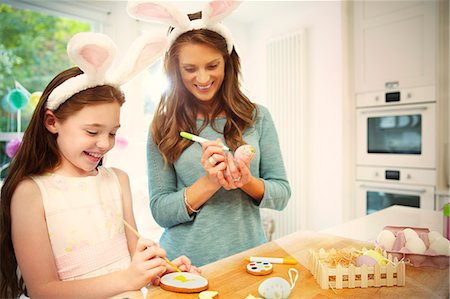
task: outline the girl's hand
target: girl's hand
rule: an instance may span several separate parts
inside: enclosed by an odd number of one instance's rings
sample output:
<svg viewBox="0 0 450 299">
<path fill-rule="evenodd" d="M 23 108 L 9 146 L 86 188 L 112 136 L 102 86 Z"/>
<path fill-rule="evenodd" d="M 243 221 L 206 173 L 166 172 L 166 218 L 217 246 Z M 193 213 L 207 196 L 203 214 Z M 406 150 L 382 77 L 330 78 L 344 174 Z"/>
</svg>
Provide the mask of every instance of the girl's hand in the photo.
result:
<svg viewBox="0 0 450 299">
<path fill-rule="evenodd" d="M 139 238 L 137 243 L 135 252 L 132 257 L 131 263 L 129 267 L 126 271 L 126 278 L 130 281 L 129 284 L 133 289 L 139 289 L 156 279 L 157 279 L 166 272 L 168 266 L 166 262 L 163 258 L 166 254 L 165 250 L 161 248 L 158 244 L 148 239 Z"/>
<path fill-rule="evenodd" d="M 226 161 L 227 163 L 227 168 L 224 174 L 218 174 L 219 181 L 223 188 L 227 190 L 236 189 L 241 187 L 250 182 L 251 177 L 251 173 L 248 166 L 245 162 L 240 159 L 235 159 L 231 153 L 228 153 Z"/>
<path fill-rule="evenodd" d="M 218 178 L 218 175 L 221 174 L 223 175 L 223 171 L 227 168 L 225 155 L 222 148 L 223 144 L 219 138 L 217 140 L 204 142 L 202 145 L 202 153 L 201 162 L 205 170 L 206 175 L 211 182 L 217 184 L 218 186 L 221 185 Z"/>
<path fill-rule="evenodd" d="M 188 272 L 199 275 L 201 274 L 201 270 L 198 268 L 192 265 L 190 259 L 185 256 L 180 256 L 172 261 L 173 264 L 179 269 L 184 272 Z M 160 276 L 154 277 L 151 281 L 153 285 L 159 285 L 160 281 L 160 277 L 168 273 L 175 272 L 176 270 L 169 265 L 168 264 L 167 271 Z"/>
</svg>

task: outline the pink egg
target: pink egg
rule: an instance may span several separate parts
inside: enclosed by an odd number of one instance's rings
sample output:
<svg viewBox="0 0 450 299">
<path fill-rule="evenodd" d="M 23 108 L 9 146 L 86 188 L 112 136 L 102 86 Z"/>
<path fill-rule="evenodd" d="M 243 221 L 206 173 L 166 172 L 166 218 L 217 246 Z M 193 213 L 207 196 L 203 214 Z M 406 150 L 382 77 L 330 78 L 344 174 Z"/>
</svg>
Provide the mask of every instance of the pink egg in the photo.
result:
<svg viewBox="0 0 450 299">
<path fill-rule="evenodd" d="M 356 258 L 356 266 L 360 267 L 360 266 L 364 265 L 371 266 L 375 266 L 376 263 L 377 265 L 377 261 L 373 258 L 370 256 L 364 255 L 362 255 Z"/>
<path fill-rule="evenodd" d="M 234 157 L 243 161 L 247 164 L 251 161 L 254 156 L 256 152 L 256 149 L 251 145 L 246 144 L 238 147 L 235 152 Z"/>
</svg>

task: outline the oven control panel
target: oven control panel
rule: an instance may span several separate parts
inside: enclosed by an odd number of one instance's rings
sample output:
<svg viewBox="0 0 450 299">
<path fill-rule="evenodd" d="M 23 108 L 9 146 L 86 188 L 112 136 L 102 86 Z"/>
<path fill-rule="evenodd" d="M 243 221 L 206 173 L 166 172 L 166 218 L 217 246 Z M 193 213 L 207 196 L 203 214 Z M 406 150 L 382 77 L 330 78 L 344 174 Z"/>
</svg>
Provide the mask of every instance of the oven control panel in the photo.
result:
<svg viewBox="0 0 450 299">
<path fill-rule="evenodd" d="M 421 169 L 399 168 L 394 168 L 362 166 L 358 166 L 356 170 L 356 176 L 357 180 L 363 180 L 383 182 L 395 182 L 408 184 L 429 185 L 434 186 L 436 183 L 436 170 Z"/>
</svg>

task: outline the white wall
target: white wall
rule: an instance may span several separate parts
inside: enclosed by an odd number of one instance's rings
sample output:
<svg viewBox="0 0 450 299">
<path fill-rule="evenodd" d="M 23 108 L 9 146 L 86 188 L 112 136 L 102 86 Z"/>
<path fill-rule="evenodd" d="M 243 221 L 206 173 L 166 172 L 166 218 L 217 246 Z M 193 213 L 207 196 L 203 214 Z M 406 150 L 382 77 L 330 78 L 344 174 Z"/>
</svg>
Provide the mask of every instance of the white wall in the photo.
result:
<svg viewBox="0 0 450 299">
<path fill-rule="evenodd" d="M 245 83 L 251 99 L 262 104 L 266 104 L 265 60 L 265 45 L 268 40 L 293 32 L 306 29 L 308 67 L 306 71 L 307 99 L 306 107 L 308 116 L 307 125 L 308 138 L 305 144 L 297 145 L 305 148 L 307 158 L 302 165 L 292 165 L 285 161 L 287 167 L 303 168 L 306 175 L 303 185 L 295 187 L 307 189 L 302 194 L 307 198 L 307 211 L 302 214 L 299 210 L 299 215 L 306 215 L 306 229 L 318 230 L 342 222 L 343 212 L 343 175 L 345 166 L 342 161 L 344 140 L 343 139 L 343 74 L 345 70 L 342 61 L 343 50 L 342 33 L 341 4 L 336 1 L 304 1 L 286 3 L 287 7 L 283 4 L 271 2 L 261 2 L 257 5 L 273 5 L 273 20 L 261 20 L 247 25 L 245 30 L 240 29 L 228 23 L 240 44 Z M 283 130 L 296 130 L 299 128 L 287 128 L 277 127 L 278 131 Z M 255 5 L 255 15 L 258 9 Z M 297 197 L 290 200 L 299 200 Z"/>
</svg>

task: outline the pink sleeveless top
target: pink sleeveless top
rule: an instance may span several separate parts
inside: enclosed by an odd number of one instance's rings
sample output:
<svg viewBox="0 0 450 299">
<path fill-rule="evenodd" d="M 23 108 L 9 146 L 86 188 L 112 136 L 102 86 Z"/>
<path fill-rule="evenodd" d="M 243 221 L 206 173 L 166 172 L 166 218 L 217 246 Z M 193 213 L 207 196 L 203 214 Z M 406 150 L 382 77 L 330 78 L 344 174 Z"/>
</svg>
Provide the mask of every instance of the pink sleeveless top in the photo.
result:
<svg viewBox="0 0 450 299">
<path fill-rule="evenodd" d="M 51 174 L 33 177 L 40 189 L 42 196 L 49 236 L 60 280 L 70 280 L 97 276 L 127 268 L 130 263 L 130 256 L 127 245 L 123 222 L 122 197 L 120 184 L 116 175 L 112 169 L 99 167 L 97 175 L 88 177 L 66 177 L 55 174 Z"/>
</svg>

